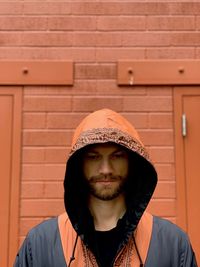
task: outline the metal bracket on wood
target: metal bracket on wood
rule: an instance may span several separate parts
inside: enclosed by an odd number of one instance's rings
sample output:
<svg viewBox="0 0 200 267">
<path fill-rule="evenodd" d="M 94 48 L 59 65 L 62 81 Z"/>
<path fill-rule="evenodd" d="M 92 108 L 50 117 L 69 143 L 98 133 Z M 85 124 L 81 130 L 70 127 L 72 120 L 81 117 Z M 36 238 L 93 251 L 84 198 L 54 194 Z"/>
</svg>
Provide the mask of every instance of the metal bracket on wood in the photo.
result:
<svg viewBox="0 0 200 267">
<path fill-rule="evenodd" d="M 135 85 L 200 85 L 200 60 L 131 60 L 118 60 L 117 75 L 117 84 L 120 85 L 134 86 Z"/>
</svg>

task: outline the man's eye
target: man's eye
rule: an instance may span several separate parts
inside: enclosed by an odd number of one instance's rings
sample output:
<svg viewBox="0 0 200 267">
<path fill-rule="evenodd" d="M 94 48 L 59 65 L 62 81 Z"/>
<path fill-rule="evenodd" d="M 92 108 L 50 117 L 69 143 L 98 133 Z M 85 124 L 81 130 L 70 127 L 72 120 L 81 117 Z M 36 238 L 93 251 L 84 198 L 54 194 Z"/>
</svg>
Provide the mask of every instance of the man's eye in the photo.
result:
<svg viewBox="0 0 200 267">
<path fill-rule="evenodd" d="M 121 151 L 114 153 L 112 156 L 113 159 L 124 158 L 126 158 L 126 153 L 122 151 Z"/>
<path fill-rule="evenodd" d="M 112 155 L 112 158 L 120 158 L 124 155 L 121 153 L 116 153 Z"/>
<path fill-rule="evenodd" d="M 86 155 L 86 159 L 87 158 L 90 160 L 97 160 L 101 157 L 97 154 L 93 153 L 89 153 Z"/>
</svg>

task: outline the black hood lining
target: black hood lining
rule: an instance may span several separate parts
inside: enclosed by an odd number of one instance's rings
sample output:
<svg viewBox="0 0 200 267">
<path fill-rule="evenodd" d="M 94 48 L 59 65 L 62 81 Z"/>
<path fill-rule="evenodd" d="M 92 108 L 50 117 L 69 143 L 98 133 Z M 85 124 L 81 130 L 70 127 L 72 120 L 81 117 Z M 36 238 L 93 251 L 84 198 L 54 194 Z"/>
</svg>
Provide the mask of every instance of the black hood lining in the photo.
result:
<svg viewBox="0 0 200 267">
<path fill-rule="evenodd" d="M 101 132 L 98 128 L 99 134 L 97 136 L 97 128 L 94 135 L 90 130 L 89 135 L 83 134 L 78 140 L 72 151 L 71 155 L 67 163 L 64 183 L 65 195 L 64 194 L 65 207 L 72 224 L 75 230 L 82 239 L 86 245 L 90 244 L 90 237 L 93 236 L 94 228 L 92 217 L 87 207 L 87 199 L 88 195 L 87 186 L 82 173 L 82 155 L 86 147 L 91 144 L 99 143 L 112 142 L 127 148 L 130 155 L 130 166 L 134 166 L 129 170 L 129 177 L 125 188 L 126 196 L 127 211 L 124 216 L 125 224 L 123 242 L 127 242 L 130 236 L 135 229 L 153 194 L 157 181 L 157 174 L 154 167 L 150 161 L 148 154 L 144 147 L 138 142 L 128 135 L 128 140 L 127 135 L 119 131 L 117 134 L 113 129 L 106 132 Z M 84 140 L 83 144 L 79 142 Z"/>
</svg>

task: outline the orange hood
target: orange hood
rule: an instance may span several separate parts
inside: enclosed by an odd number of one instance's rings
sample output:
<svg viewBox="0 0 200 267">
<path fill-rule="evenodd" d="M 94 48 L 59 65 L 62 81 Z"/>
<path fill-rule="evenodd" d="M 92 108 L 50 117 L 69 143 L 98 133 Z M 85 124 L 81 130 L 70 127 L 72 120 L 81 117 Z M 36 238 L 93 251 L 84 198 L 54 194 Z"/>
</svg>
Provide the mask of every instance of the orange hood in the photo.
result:
<svg viewBox="0 0 200 267">
<path fill-rule="evenodd" d="M 85 118 L 79 125 L 75 131 L 69 156 L 67 163 L 64 183 L 65 193 L 65 207 L 72 224 L 74 228 L 86 243 L 89 242 L 89 236 L 88 234 L 93 228 L 91 216 L 87 208 L 87 198 L 88 194 L 84 180 L 82 176 L 81 165 L 81 154 L 85 147 L 92 144 L 99 143 L 113 142 L 127 148 L 130 153 L 132 161 L 130 165 L 132 167 L 128 179 L 128 185 L 125 193 L 127 197 L 126 201 L 127 203 L 126 222 L 127 228 L 124 235 L 127 238 L 137 226 L 137 225 L 149 202 L 154 191 L 157 181 L 157 175 L 153 165 L 150 161 L 148 153 L 141 141 L 137 132 L 133 126 L 123 117 L 119 114 L 109 109 L 103 109 L 92 113 Z"/>
<path fill-rule="evenodd" d="M 148 153 L 143 145 L 137 132 L 133 126 L 123 117 L 119 114 L 109 109 L 103 109 L 94 112 L 88 115 L 79 125 L 76 129 L 73 137 L 71 149 L 70 156 L 75 152 L 86 145 L 98 143 L 113 142 L 126 147 L 131 150 L 136 152 L 147 159 L 149 159 Z"/>
</svg>

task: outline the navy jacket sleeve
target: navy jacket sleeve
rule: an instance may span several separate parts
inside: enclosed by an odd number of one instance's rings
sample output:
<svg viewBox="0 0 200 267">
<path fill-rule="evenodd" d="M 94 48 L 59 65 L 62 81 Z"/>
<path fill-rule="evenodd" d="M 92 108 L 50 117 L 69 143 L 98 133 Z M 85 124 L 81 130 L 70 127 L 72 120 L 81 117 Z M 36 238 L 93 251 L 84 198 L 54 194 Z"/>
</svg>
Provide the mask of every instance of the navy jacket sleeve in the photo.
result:
<svg viewBox="0 0 200 267">
<path fill-rule="evenodd" d="M 187 234 L 181 229 L 177 226 L 166 220 L 164 220 L 158 217 L 154 216 L 154 220 L 152 236 L 149 249 L 147 258 L 145 263 L 145 267 L 150 267 L 154 266 L 163 267 L 197 267 L 197 264 L 194 253 Z"/>
<path fill-rule="evenodd" d="M 58 227 L 57 217 L 53 219 L 50 219 L 40 224 L 32 229 L 28 234 L 17 255 L 14 265 L 14 267 L 58 267 L 56 266 L 62 267 L 66 267 L 66 264 L 63 252 L 60 235 Z"/>
<path fill-rule="evenodd" d="M 179 266 L 184 267 L 198 267 L 197 264 L 195 255 L 190 243 L 190 242 L 187 236 L 186 235 L 185 243 L 183 248 L 181 260 L 181 265 Z"/>
<path fill-rule="evenodd" d="M 17 255 L 16 258 L 14 265 L 14 267 L 32 267 L 33 265 L 32 258 L 32 254 L 31 247 L 28 237 L 27 237 L 24 242 Z"/>
</svg>

